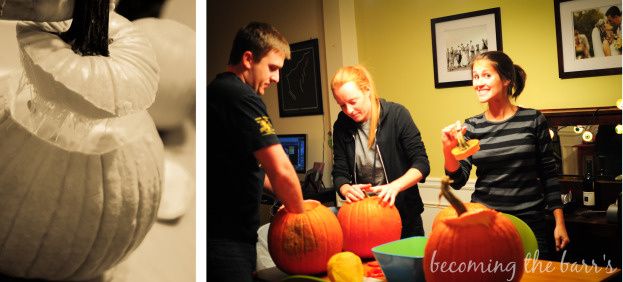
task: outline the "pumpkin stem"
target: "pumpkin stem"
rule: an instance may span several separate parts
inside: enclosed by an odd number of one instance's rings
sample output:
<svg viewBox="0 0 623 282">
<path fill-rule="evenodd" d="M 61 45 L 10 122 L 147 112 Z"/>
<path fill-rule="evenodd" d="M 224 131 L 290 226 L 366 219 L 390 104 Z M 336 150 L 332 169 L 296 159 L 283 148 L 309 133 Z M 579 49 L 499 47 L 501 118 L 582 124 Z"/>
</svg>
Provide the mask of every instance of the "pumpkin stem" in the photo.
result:
<svg viewBox="0 0 623 282">
<path fill-rule="evenodd" d="M 109 45 L 108 35 L 110 0 L 86 0 L 84 1 L 76 1 L 73 13 L 73 19 L 70 27 L 67 31 L 60 34 L 60 37 L 66 42 L 71 45 L 74 52 L 82 56 L 109 56 L 108 44 Z"/>
<path fill-rule="evenodd" d="M 455 124 L 456 128 L 456 131 L 455 138 L 458 142 L 458 144 L 457 144 L 459 148 L 464 149 L 468 148 L 468 145 L 462 133 L 460 120 L 459 122 L 458 119 Z"/>
<path fill-rule="evenodd" d="M 456 211 L 457 212 L 457 216 L 459 216 L 467 211 L 467 210 L 464 204 L 450 191 L 449 186 L 452 181 L 448 176 L 444 176 L 441 180 L 441 191 L 439 195 L 440 199 L 443 195 L 446 199 L 452 206 Z"/>
</svg>

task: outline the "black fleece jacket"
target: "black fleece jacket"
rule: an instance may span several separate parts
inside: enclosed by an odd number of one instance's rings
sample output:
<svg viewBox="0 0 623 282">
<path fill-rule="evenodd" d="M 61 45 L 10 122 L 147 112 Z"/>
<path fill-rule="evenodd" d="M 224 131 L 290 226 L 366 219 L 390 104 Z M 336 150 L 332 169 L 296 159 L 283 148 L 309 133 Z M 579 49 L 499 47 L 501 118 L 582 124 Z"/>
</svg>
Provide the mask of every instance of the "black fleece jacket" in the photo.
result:
<svg viewBox="0 0 623 282">
<path fill-rule="evenodd" d="M 402 105 L 381 99 L 381 112 L 379 125 L 376 134 L 376 140 L 389 182 L 401 177 L 410 168 L 418 169 L 423 174 L 422 184 L 431 171 L 425 148 L 418 130 L 408 110 Z M 334 125 L 333 138 L 333 146 L 334 160 L 332 173 L 334 185 L 340 196 L 339 187 L 345 184 L 353 184 L 354 178 L 355 150 L 354 135 L 359 125 L 341 111 Z M 415 185 L 397 194 L 395 204 L 403 217 L 407 214 L 421 214 L 423 210 L 423 204 L 416 184 Z"/>
</svg>

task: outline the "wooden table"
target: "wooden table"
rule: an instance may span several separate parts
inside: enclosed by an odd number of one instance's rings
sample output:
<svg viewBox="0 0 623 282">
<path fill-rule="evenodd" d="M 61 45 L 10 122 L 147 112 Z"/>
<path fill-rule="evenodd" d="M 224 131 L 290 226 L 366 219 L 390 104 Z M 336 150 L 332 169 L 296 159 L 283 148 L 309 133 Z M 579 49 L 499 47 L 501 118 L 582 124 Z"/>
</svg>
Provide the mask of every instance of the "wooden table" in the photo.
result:
<svg viewBox="0 0 623 282">
<path fill-rule="evenodd" d="M 578 281 L 621 281 L 621 269 L 604 267 L 600 267 L 571 263 L 562 263 L 554 261 L 535 260 L 527 259 L 525 267 L 526 270 L 523 275 L 521 281 L 529 281 L 558 282 L 563 281 L 567 282 Z"/>
<path fill-rule="evenodd" d="M 563 263 L 551 261 L 527 259 L 525 262 L 524 272 L 520 281 L 558 282 L 605 281 L 621 281 L 621 269 L 602 267 L 593 267 L 586 265 L 567 263 Z M 258 273 L 258 277 L 260 281 L 279 281 L 288 276 L 275 267 L 267 269 L 263 270 Z M 382 280 L 370 278 L 365 278 L 364 282 L 384 282 L 387 280 Z M 364 273 L 369 267 L 364 262 Z M 325 275 L 323 279 L 330 281 Z"/>
</svg>

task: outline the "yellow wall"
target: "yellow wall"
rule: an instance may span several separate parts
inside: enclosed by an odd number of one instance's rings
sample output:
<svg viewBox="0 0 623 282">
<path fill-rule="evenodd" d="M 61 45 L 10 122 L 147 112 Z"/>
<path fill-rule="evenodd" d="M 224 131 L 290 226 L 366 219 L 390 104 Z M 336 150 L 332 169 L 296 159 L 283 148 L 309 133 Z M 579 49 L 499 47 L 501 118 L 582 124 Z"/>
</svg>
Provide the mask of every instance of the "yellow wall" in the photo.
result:
<svg viewBox="0 0 623 282">
<path fill-rule="evenodd" d="M 468 1 L 452 0 L 420 1 L 392 1 L 363 0 L 355 2 L 356 20 L 360 63 L 369 67 L 381 97 L 403 104 L 408 108 L 422 134 L 431 164 L 431 177 L 443 176 L 443 163 L 440 140 L 440 129 L 446 125 L 481 112 L 485 108 L 478 103 L 471 86 L 435 89 L 434 82 L 430 19 L 491 8 L 500 7 L 501 15 L 503 49 L 516 63 L 524 68 L 528 76 L 526 88 L 517 101 L 518 105 L 540 109 L 597 106 L 612 106 L 621 95 L 621 74 L 588 78 L 558 79 L 558 70 L 553 1 L 533 0 L 509 0 L 503 1 L 481 0 Z"/>
</svg>

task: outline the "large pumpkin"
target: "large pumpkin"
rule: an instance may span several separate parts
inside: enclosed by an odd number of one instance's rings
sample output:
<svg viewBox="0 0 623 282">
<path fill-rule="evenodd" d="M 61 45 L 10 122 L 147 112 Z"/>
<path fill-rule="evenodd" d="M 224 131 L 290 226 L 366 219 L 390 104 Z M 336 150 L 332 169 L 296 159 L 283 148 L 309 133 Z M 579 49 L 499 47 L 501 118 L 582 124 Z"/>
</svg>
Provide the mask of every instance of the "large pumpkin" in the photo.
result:
<svg viewBox="0 0 623 282">
<path fill-rule="evenodd" d="M 195 104 L 195 32 L 190 28 L 178 22 L 169 19 L 143 18 L 133 22 L 149 39 L 156 53 L 156 57 L 160 68 L 160 79 L 158 85 L 158 91 L 154 102 L 148 110 L 158 129 L 173 129 L 181 126 L 184 120 L 188 118 Z"/>
<path fill-rule="evenodd" d="M 439 220 L 436 226 L 432 231 L 426 244 L 423 264 L 424 268 L 426 281 L 432 282 L 437 281 L 519 281 L 524 271 L 524 251 L 520 237 L 515 227 L 511 221 L 499 212 L 489 209 L 477 209 L 469 212 L 457 199 L 448 199 L 458 212 L 457 216 L 449 216 Z M 446 185 L 446 194 L 452 195 Z"/>
<path fill-rule="evenodd" d="M 133 29 L 129 22 L 113 15 L 109 34 L 114 38 L 112 46 L 127 46 L 121 49 L 112 48 L 110 57 L 98 56 L 83 57 L 72 52 L 71 46 L 60 39 L 48 28 L 68 26 L 68 23 L 18 23 L 17 36 L 25 70 L 16 78 L 0 100 L 0 209 L 0 273 L 16 277 L 52 280 L 84 280 L 94 278 L 118 263 L 138 246 L 154 222 L 160 200 L 163 170 L 163 146 L 152 120 L 146 110 L 154 96 L 157 83 L 157 64 L 148 44 L 135 51 L 132 47 L 148 41 Z M 136 101 L 128 105 L 125 101 Z"/>
<path fill-rule="evenodd" d="M 373 256 L 371 249 L 376 246 L 400 239 L 402 226 L 400 215 L 396 207 L 382 204 L 381 199 L 375 196 L 373 197 L 368 197 L 362 200 L 350 203 L 345 203 L 340 209 L 338 213 L 338 217 L 344 236 L 344 245 L 343 250 L 352 252 L 362 258 L 372 258 Z"/>
<path fill-rule="evenodd" d="M 333 213 L 319 202 L 314 200 L 305 200 L 304 205 L 305 213 L 288 213 L 284 207 L 280 208 L 269 227 L 268 244 L 270 255 L 278 268 L 290 274 L 315 274 L 325 272 L 327 268 L 327 263 L 332 256 L 342 250 L 342 233 L 339 222 Z"/>
</svg>

